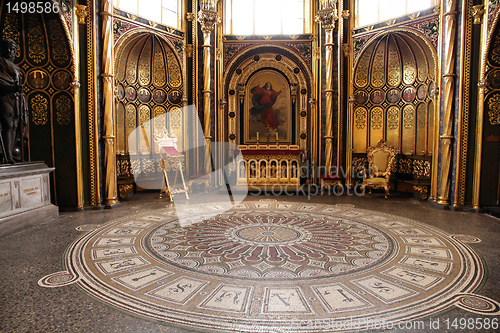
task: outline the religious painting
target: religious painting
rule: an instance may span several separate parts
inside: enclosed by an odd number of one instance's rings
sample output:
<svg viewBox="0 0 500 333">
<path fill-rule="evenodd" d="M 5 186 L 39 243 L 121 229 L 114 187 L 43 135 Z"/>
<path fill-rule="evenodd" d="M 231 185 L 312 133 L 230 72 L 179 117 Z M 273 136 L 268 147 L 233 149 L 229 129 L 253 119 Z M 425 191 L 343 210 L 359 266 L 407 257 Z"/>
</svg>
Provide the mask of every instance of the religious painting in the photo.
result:
<svg viewBox="0 0 500 333">
<path fill-rule="evenodd" d="M 56 88 L 61 90 L 65 90 L 69 88 L 71 84 L 72 80 L 72 75 L 68 72 L 64 70 L 59 70 L 54 73 L 54 74 L 52 78 L 53 83 Z"/>
<path fill-rule="evenodd" d="M 376 90 L 371 93 L 371 99 L 372 103 L 377 104 L 379 104 L 383 102 L 385 95 L 383 91 L 381 90 Z"/>
<path fill-rule="evenodd" d="M 365 91 L 359 90 L 355 92 L 354 97 L 356 103 L 359 104 L 364 104 L 366 103 L 368 99 L 368 95 Z"/>
<path fill-rule="evenodd" d="M 245 125 L 244 132 L 245 143 L 291 143 L 292 130 L 291 125 L 292 120 L 291 115 L 292 110 L 289 84 L 284 75 L 275 70 L 267 69 L 256 72 L 249 80 L 246 86 L 245 102 L 244 107 L 244 121 Z"/>
<path fill-rule="evenodd" d="M 173 104 L 177 104 L 181 103 L 182 99 L 182 92 L 181 92 L 177 90 L 172 90 L 174 91 L 170 91 L 167 96 L 168 97 L 168 101 Z"/>
<path fill-rule="evenodd" d="M 426 85 L 422 85 L 418 88 L 417 92 L 417 96 L 418 100 L 422 101 L 425 100 L 425 99 L 427 95 L 427 87 Z"/>
<path fill-rule="evenodd" d="M 134 102 L 137 96 L 137 91 L 132 87 L 130 86 L 126 88 L 126 95 L 128 100 L 132 102 L 133 100 Z"/>
<path fill-rule="evenodd" d="M 411 87 L 407 87 L 403 92 L 403 97 L 404 101 L 408 102 L 412 102 L 415 100 L 416 94 L 415 88 Z"/>
<path fill-rule="evenodd" d="M 125 90 L 123 86 L 124 85 L 119 84 L 117 87 L 117 92 L 119 100 L 123 100 L 123 99 L 125 96 Z"/>
<path fill-rule="evenodd" d="M 153 93 L 153 101 L 154 99 L 155 103 L 162 104 L 166 101 L 167 96 L 165 92 L 162 90 L 155 90 Z"/>
<path fill-rule="evenodd" d="M 151 94 L 149 90 L 145 88 L 140 88 L 139 91 L 138 96 L 139 100 L 143 103 L 148 103 L 151 99 Z"/>
<path fill-rule="evenodd" d="M 388 91 L 387 96 L 387 100 L 388 102 L 393 104 L 398 102 L 400 99 L 401 94 L 400 90 L 396 89 L 392 89 Z"/>
<path fill-rule="evenodd" d="M 49 83 L 49 76 L 46 72 L 42 70 L 37 69 L 32 71 L 28 74 L 28 75 L 27 79 L 29 84 L 30 85 L 36 89 L 43 89 L 47 87 Z"/>
</svg>

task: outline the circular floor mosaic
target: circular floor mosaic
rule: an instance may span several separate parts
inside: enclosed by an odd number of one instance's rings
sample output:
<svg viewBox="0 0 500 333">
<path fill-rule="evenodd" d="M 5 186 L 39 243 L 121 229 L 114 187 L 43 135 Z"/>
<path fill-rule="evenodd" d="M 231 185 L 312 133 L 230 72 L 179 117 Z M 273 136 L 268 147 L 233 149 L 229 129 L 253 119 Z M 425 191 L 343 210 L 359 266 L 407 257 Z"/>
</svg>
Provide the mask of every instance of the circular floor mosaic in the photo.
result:
<svg viewBox="0 0 500 333">
<path fill-rule="evenodd" d="M 87 292 L 112 305 L 149 318 L 203 330 L 253 332 L 310 332 L 312 328 L 319 331 L 338 331 L 378 327 L 389 328 L 399 322 L 418 319 L 449 308 L 460 294 L 473 292 L 481 283 L 485 271 L 482 262 L 469 246 L 432 227 L 401 217 L 355 208 L 349 205 L 327 205 L 263 201 L 241 204 L 233 207 L 218 205 L 193 206 L 190 210 L 192 216 L 214 214 L 202 222 L 184 227 L 180 225 L 172 208 L 108 223 L 84 235 L 70 246 L 64 257 L 69 274 L 79 277 L 77 283 Z"/>
</svg>

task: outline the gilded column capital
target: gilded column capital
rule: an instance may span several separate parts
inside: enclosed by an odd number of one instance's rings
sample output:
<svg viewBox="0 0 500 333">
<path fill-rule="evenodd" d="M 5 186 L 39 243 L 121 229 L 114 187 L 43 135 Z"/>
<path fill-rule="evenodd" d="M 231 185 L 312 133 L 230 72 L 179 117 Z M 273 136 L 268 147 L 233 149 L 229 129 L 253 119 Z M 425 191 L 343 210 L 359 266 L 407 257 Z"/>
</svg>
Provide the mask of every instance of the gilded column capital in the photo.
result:
<svg viewBox="0 0 500 333">
<path fill-rule="evenodd" d="M 342 18 L 344 19 L 348 19 L 350 16 L 350 11 L 348 10 L 343 10 L 341 14 Z"/>
<path fill-rule="evenodd" d="M 320 9 L 317 14 L 315 18 L 315 22 L 320 23 L 324 29 L 328 30 L 335 28 L 335 21 L 338 19 L 337 0 L 320 0 Z"/>
<path fill-rule="evenodd" d="M 474 24 L 482 24 L 483 20 L 483 17 L 486 12 L 483 4 L 478 4 L 480 5 L 474 5 L 472 9 L 471 13 L 474 19 Z"/>
<path fill-rule="evenodd" d="M 89 13 L 86 5 L 76 5 L 75 8 L 75 13 L 78 18 L 78 23 L 81 24 L 85 24 L 86 22 L 85 20 Z"/>
<path fill-rule="evenodd" d="M 201 28 L 203 32 L 209 32 L 213 31 L 216 25 L 217 24 L 221 22 L 220 18 L 215 10 L 207 9 L 203 9 L 198 12 L 198 21 L 201 25 Z"/>
<path fill-rule="evenodd" d="M 186 19 L 189 21 L 194 21 L 196 17 L 196 15 L 195 14 L 191 12 L 187 12 L 186 15 Z"/>
</svg>

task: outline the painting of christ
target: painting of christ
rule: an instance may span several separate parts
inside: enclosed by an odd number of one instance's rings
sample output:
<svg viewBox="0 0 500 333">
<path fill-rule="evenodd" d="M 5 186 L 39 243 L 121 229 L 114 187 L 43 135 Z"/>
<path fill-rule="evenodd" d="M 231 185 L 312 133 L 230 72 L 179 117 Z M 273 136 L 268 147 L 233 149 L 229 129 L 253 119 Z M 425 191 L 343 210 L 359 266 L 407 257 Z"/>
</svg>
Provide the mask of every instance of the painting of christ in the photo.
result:
<svg viewBox="0 0 500 333">
<path fill-rule="evenodd" d="M 266 69 L 257 72 L 250 78 L 246 86 L 244 115 L 245 123 L 245 141 L 248 143 L 267 143 L 269 138 L 269 143 L 277 143 L 276 136 L 279 143 L 289 143 L 291 138 L 291 101 L 289 84 L 285 77 L 279 72 L 271 69 Z"/>
</svg>

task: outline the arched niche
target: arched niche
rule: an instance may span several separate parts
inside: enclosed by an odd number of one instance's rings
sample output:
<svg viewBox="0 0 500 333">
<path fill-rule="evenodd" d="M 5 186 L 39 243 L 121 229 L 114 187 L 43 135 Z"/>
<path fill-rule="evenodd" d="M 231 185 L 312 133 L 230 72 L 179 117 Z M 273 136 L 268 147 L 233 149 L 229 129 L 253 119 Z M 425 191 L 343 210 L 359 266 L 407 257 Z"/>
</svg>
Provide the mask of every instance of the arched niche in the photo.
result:
<svg viewBox="0 0 500 333">
<path fill-rule="evenodd" d="M 184 90 L 182 67 L 181 63 L 169 42 L 160 35 L 144 30 L 135 30 L 121 37 L 115 47 L 116 122 L 117 177 L 121 196 L 126 192 L 130 191 L 133 182 L 132 169 L 151 170 L 151 174 L 155 174 L 162 170 L 160 160 L 153 160 L 147 155 L 150 150 L 143 150 L 139 147 L 128 147 L 128 137 L 137 128 L 146 122 L 153 120 L 153 126 L 149 126 L 149 133 L 135 132 L 153 138 L 155 133 L 159 133 L 164 129 L 175 134 L 178 139 L 177 143 L 181 150 L 188 145 L 186 132 L 185 120 L 182 113 Z M 155 120 L 155 118 L 169 112 L 168 125 L 165 117 L 159 117 L 162 121 Z M 141 163 L 141 167 L 137 165 L 132 166 L 130 162 L 130 155 L 134 155 L 134 163 Z"/>
<path fill-rule="evenodd" d="M 352 143 L 353 166 L 355 170 L 360 169 L 365 162 L 367 148 L 375 146 L 379 140 L 384 140 L 399 151 L 398 172 L 410 176 L 430 178 L 431 168 L 431 156 L 434 148 L 436 103 L 434 99 L 436 84 L 436 56 L 435 51 L 429 42 L 417 32 L 406 30 L 391 30 L 382 33 L 366 45 L 355 64 L 353 75 L 353 105 L 351 118 L 350 139 Z"/>
<path fill-rule="evenodd" d="M 15 41 L 19 47 L 15 62 L 20 68 L 23 74 L 24 82 L 24 92 L 28 109 L 29 134 L 23 145 L 19 140 L 18 144 L 19 150 L 24 150 L 24 158 L 31 161 L 43 161 L 50 167 L 55 167 L 55 171 L 51 175 L 51 196 L 52 202 L 60 207 L 74 207 L 79 206 L 77 188 L 77 154 L 76 147 L 82 143 L 76 140 L 75 115 L 75 101 L 73 87 L 74 79 L 74 53 L 69 42 L 65 25 L 58 14 L 54 13 L 34 14 L 9 13 L 6 7 L 7 1 L 2 1 L 0 20 L 0 25 L 2 29 L 2 39 L 9 38 Z"/>
<path fill-rule="evenodd" d="M 278 144 L 298 144 L 302 150 L 307 150 L 309 133 L 309 99 L 311 87 L 310 80 L 311 74 L 306 65 L 290 52 L 279 47 L 268 46 L 264 47 L 255 47 L 244 53 L 231 62 L 225 72 L 225 93 L 228 103 L 228 116 L 227 120 L 228 132 L 228 141 L 240 144 L 257 144 L 256 132 L 259 132 L 259 143 L 266 143 L 268 135 L 271 143 L 276 143 L 276 131 L 279 137 Z M 267 82 L 271 83 L 274 91 L 282 91 L 276 100 L 276 109 L 278 126 L 269 126 L 272 133 L 266 133 L 266 121 L 261 114 L 249 112 L 254 105 L 254 88 L 258 86 L 264 87 Z"/>
</svg>

